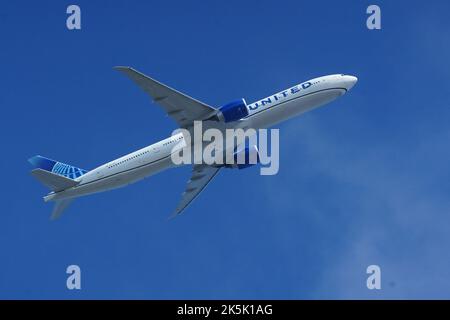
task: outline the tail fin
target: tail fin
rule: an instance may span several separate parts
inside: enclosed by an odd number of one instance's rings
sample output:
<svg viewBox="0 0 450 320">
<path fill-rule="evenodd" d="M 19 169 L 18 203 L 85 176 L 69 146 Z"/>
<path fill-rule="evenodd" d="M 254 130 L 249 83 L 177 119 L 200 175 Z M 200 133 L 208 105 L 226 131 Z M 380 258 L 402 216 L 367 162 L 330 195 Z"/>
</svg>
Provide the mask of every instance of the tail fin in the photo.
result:
<svg viewBox="0 0 450 320">
<path fill-rule="evenodd" d="M 50 172 L 58 174 L 71 179 L 75 179 L 87 173 L 87 171 L 83 169 L 56 161 L 39 155 L 36 155 L 27 160 L 36 168 L 39 168 Z"/>
<path fill-rule="evenodd" d="M 76 186 L 80 181 L 73 180 L 87 173 L 87 171 L 79 168 L 50 159 L 37 155 L 27 160 L 36 168 L 30 172 L 35 178 L 55 192 L 61 191 Z M 70 204 L 75 199 L 66 199 L 56 200 L 56 202 L 51 217 L 52 220 L 57 219 Z M 51 193 L 44 198 L 45 201 L 51 200 L 55 193 Z"/>
<path fill-rule="evenodd" d="M 78 184 L 74 179 L 78 178 L 88 171 L 67 164 L 50 159 L 40 156 L 34 156 L 27 160 L 36 168 L 31 173 L 33 176 L 52 190 L 57 192 L 74 186 Z"/>
</svg>

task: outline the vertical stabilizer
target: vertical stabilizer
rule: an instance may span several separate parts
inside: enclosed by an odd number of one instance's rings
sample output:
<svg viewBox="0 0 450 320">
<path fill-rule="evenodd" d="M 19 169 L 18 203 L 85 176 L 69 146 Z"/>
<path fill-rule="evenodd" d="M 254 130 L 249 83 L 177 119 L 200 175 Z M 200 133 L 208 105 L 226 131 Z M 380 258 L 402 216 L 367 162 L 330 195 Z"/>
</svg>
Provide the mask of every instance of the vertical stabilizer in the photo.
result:
<svg viewBox="0 0 450 320">
<path fill-rule="evenodd" d="M 87 173 L 87 171 L 83 169 L 47 158 L 39 155 L 37 155 L 32 157 L 28 160 L 34 167 L 63 176 L 70 179 L 75 179 Z"/>
</svg>

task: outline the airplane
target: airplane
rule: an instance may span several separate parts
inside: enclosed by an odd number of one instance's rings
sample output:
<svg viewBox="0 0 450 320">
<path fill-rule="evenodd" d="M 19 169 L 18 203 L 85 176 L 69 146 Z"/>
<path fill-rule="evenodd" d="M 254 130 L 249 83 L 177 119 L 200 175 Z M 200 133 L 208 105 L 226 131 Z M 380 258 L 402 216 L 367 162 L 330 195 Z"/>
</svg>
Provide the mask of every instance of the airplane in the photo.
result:
<svg viewBox="0 0 450 320">
<path fill-rule="evenodd" d="M 340 74 L 327 75 L 309 80 L 250 104 L 243 99 L 229 103 L 219 108 L 215 108 L 161 83 L 130 67 L 120 66 L 114 68 L 125 74 L 150 96 L 180 127 L 188 130 L 192 129 L 194 121 L 202 121 L 209 128 L 218 128 L 222 131 L 226 128 L 268 128 L 288 119 L 333 101 L 350 90 L 358 80 L 355 76 Z M 183 133 L 176 133 L 168 138 L 106 163 L 89 171 L 38 155 L 31 157 L 28 161 L 35 167 L 30 173 L 52 191 L 43 197 L 45 202 L 54 201 L 55 205 L 50 219 L 57 219 L 75 198 L 125 186 L 172 167 L 176 167 L 171 158 L 172 153 L 180 150 L 186 143 Z M 223 167 L 230 168 L 226 165 L 214 166 L 202 163 L 192 165 L 192 175 L 178 205 L 172 215 L 177 217 L 194 200 Z M 232 167 L 244 168 L 249 166 L 245 164 Z M 249 152 L 249 148 L 234 152 Z"/>
</svg>

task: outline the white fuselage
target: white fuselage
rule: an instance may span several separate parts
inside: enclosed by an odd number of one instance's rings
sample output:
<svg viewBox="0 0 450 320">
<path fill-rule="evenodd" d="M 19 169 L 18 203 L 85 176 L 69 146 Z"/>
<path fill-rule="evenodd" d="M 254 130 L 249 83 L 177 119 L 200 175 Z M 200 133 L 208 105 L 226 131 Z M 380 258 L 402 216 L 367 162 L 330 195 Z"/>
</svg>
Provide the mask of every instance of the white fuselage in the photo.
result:
<svg viewBox="0 0 450 320">
<path fill-rule="evenodd" d="M 186 144 L 182 132 L 168 138 L 100 166 L 92 170 L 78 178 L 79 184 L 69 189 L 59 192 L 51 193 L 45 197 L 45 201 L 77 197 L 84 195 L 110 190 L 130 184 L 161 171 L 175 166 L 170 155 L 181 150 Z M 248 105 L 249 115 L 241 120 L 233 122 L 227 127 L 238 128 L 267 128 L 290 118 L 323 105 L 346 93 L 358 81 L 355 77 L 344 75 L 331 75 L 313 79 L 255 102 Z"/>
</svg>

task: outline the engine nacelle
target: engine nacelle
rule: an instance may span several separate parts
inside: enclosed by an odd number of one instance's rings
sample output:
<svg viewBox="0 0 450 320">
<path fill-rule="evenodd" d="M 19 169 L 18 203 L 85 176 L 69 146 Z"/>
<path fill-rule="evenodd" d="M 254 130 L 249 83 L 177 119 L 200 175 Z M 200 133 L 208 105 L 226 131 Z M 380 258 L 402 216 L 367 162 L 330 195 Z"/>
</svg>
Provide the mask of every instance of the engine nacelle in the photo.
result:
<svg viewBox="0 0 450 320">
<path fill-rule="evenodd" d="M 225 167 L 230 168 L 235 168 L 242 169 L 250 167 L 260 163 L 260 160 L 258 150 L 256 146 L 252 146 L 254 147 L 247 147 L 241 150 L 234 153 L 233 156 L 234 160 L 234 164 L 229 164 L 225 165 Z"/>
<path fill-rule="evenodd" d="M 236 101 L 228 103 L 220 108 L 220 114 L 223 119 L 224 122 L 231 122 L 239 120 L 247 116 L 248 116 L 249 112 L 245 99 L 241 99 Z"/>
</svg>

